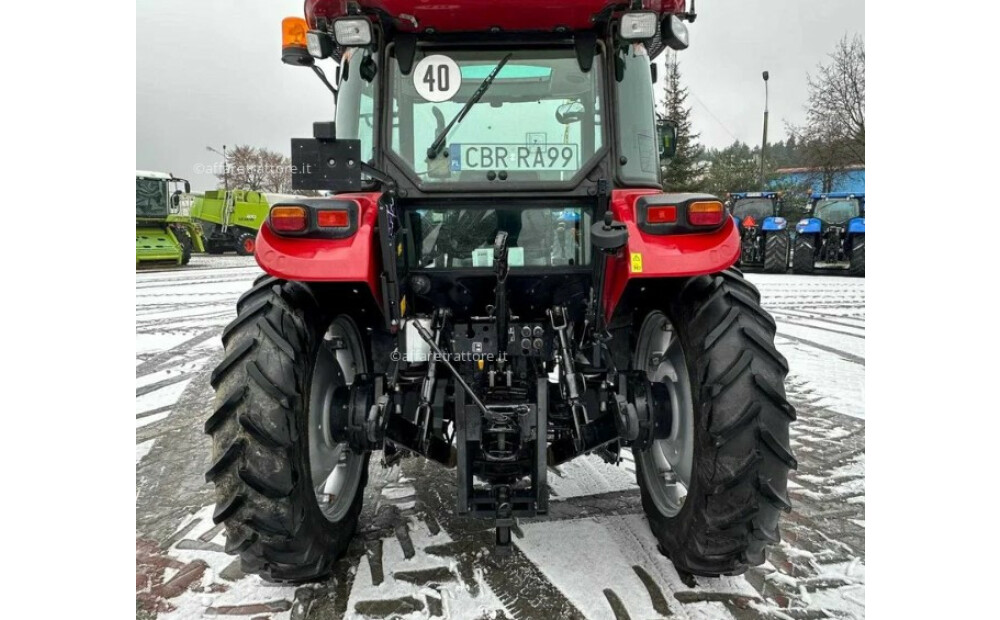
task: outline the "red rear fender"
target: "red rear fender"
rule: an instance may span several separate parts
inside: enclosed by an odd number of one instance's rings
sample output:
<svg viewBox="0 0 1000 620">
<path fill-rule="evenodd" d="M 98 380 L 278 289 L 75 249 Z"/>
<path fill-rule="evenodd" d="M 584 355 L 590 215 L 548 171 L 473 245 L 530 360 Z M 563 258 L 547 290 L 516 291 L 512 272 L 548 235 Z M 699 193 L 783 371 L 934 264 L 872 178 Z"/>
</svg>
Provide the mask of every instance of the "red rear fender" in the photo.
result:
<svg viewBox="0 0 1000 620">
<path fill-rule="evenodd" d="M 359 206 L 358 230 L 349 237 L 341 239 L 298 238 L 282 237 L 271 231 L 266 221 L 259 230 L 255 255 L 258 263 L 264 271 L 276 277 L 298 281 L 325 282 L 362 282 L 367 283 L 375 300 L 381 300 L 378 272 L 381 261 L 375 233 L 377 218 L 377 202 L 379 194 L 340 194 L 336 198 L 354 200 Z"/>
<path fill-rule="evenodd" d="M 629 236 L 625 251 L 609 261 L 606 275 L 605 316 L 611 316 L 629 281 L 638 278 L 656 278 L 681 277 L 719 272 L 733 265 L 739 257 L 740 249 L 739 235 L 731 217 L 725 217 L 722 227 L 712 232 L 692 234 L 657 235 L 644 232 L 637 225 L 635 211 L 635 202 L 640 196 L 661 193 L 655 190 L 619 190 L 613 192 L 611 205 L 615 219 L 627 224 Z"/>
</svg>

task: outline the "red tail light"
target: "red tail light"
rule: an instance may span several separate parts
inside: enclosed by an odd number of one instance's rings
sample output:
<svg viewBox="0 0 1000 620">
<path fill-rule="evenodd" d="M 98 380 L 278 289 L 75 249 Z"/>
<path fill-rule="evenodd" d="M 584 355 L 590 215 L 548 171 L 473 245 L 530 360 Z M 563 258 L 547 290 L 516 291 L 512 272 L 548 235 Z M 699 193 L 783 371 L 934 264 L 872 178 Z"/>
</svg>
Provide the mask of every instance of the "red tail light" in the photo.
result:
<svg viewBox="0 0 1000 620">
<path fill-rule="evenodd" d="M 317 223 L 320 228 L 347 228 L 350 224 L 349 211 L 339 209 L 337 210 L 322 210 L 317 213 Z"/>
<path fill-rule="evenodd" d="M 723 222 L 724 208 L 722 203 L 718 201 L 699 201 L 691 203 L 688 207 L 688 219 L 690 224 L 694 226 L 717 226 Z"/>
<path fill-rule="evenodd" d="M 747 227 L 751 227 L 756 226 L 756 223 L 754 219 L 751 215 L 747 215 L 742 222 L 743 226 Z"/>
<path fill-rule="evenodd" d="M 649 207 L 646 212 L 647 216 L 647 221 L 651 224 L 673 223 L 676 222 L 676 206 L 670 205 L 672 206 L 661 206 Z"/>
<path fill-rule="evenodd" d="M 269 216 L 270 225 L 273 230 L 277 232 L 302 232 L 306 230 L 308 222 L 306 208 L 298 206 L 276 206 L 271 209 Z"/>
</svg>

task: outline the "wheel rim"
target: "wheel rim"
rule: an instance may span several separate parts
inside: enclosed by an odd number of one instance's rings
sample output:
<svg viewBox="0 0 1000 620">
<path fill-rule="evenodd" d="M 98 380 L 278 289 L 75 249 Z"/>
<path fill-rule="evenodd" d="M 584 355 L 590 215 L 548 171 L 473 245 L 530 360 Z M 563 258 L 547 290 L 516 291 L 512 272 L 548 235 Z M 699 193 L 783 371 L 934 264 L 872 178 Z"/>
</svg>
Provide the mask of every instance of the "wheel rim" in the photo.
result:
<svg viewBox="0 0 1000 620">
<path fill-rule="evenodd" d="M 336 442 L 331 435 L 331 414 L 348 406 L 351 386 L 356 376 L 367 372 L 367 362 L 359 333 L 353 321 L 346 317 L 339 317 L 330 325 L 318 350 L 311 380 L 308 435 L 309 458 L 313 491 L 320 510 L 328 521 L 335 522 L 342 520 L 352 504 L 363 472 L 365 460 L 363 454 L 352 451 L 346 442 Z M 335 342 L 344 345 L 338 348 L 331 346 Z"/>
<path fill-rule="evenodd" d="M 669 319 L 662 312 L 653 312 L 647 316 L 641 327 L 633 364 L 634 368 L 644 370 L 650 383 L 662 383 L 667 389 L 672 414 L 670 435 L 666 438 L 653 440 L 649 448 L 634 451 L 639 463 L 647 492 L 659 511 L 669 517 L 676 515 L 683 507 L 692 478 L 694 442 L 694 411 L 691 385 L 685 355 L 676 331 Z"/>
<path fill-rule="evenodd" d="M 255 242 L 253 238 L 248 238 L 244 240 L 243 245 L 244 250 L 248 253 L 253 253 L 255 248 Z"/>
</svg>

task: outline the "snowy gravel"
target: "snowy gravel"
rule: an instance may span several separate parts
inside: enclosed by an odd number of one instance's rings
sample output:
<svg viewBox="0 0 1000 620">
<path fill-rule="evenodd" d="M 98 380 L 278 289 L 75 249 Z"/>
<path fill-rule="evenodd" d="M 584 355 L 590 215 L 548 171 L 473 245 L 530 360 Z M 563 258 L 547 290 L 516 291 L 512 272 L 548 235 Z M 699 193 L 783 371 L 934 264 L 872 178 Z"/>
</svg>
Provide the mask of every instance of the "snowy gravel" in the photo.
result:
<svg viewBox="0 0 1000 620">
<path fill-rule="evenodd" d="M 239 618 L 572 618 L 644 620 L 648 618 L 863 618 L 865 594 L 865 280 L 833 276 L 750 275 L 778 324 L 778 346 L 792 367 L 785 387 L 800 417 L 792 427 L 792 444 L 800 464 L 788 485 L 795 509 L 782 521 L 782 542 L 768 553 L 768 563 L 736 578 L 710 579 L 684 577 L 659 552 L 643 517 L 630 453 L 617 468 L 595 458 L 576 459 L 549 476 L 554 499 L 549 517 L 522 522 L 513 554 L 505 564 L 496 564 L 489 553 L 493 533 L 478 522 L 453 516 L 454 473 L 413 458 L 384 470 L 373 457 L 360 534 L 328 582 L 304 587 L 274 586 L 241 574 L 233 557 L 225 555 L 223 529 L 211 522 L 213 495 L 203 479 L 211 449 L 200 428 L 211 409 L 210 371 L 221 357 L 220 332 L 234 314 L 235 301 L 261 271 L 251 257 L 201 255 L 187 268 L 136 273 L 136 440 L 137 618 L 196 618 L 221 616 Z"/>
</svg>

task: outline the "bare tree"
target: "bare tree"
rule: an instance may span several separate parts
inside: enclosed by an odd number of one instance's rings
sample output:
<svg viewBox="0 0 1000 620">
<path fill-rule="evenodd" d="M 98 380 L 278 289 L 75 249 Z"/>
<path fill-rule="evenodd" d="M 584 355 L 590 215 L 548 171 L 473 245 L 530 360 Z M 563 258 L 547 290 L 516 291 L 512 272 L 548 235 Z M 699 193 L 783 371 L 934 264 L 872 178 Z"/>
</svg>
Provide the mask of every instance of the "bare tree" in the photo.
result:
<svg viewBox="0 0 1000 620">
<path fill-rule="evenodd" d="M 289 158 L 277 152 L 246 145 L 239 145 L 227 151 L 226 173 L 228 174 L 228 185 L 230 189 L 240 189 L 281 193 L 291 192 L 291 162 Z M 225 173 L 218 174 L 220 188 L 226 184 Z"/>
<path fill-rule="evenodd" d="M 265 168 L 264 181 L 264 190 L 280 193 L 288 193 L 292 191 L 291 163 L 290 158 L 278 153 L 261 149 L 261 160 Z"/>
<path fill-rule="evenodd" d="M 810 100 L 808 115 L 810 125 L 822 126 L 841 142 L 840 148 L 858 164 L 864 164 L 865 158 L 865 45 L 863 37 L 856 35 L 849 40 L 846 36 L 839 42 L 836 50 L 831 56 L 832 63 L 820 67 L 818 76 L 809 78 Z"/>
<path fill-rule="evenodd" d="M 865 164 L 865 50 L 863 37 L 856 34 L 853 38 L 843 37 L 830 57 L 830 62 L 819 67 L 817 76 L 809 76 L 809 100 L 806 125 L 802 127 L 789 127 L 790 131 L 799 143 L 805 164 L 816 171 L 817 178 L 826 190 L 833 182 L 833 178 L 849 166 Z"/>
</svg>

